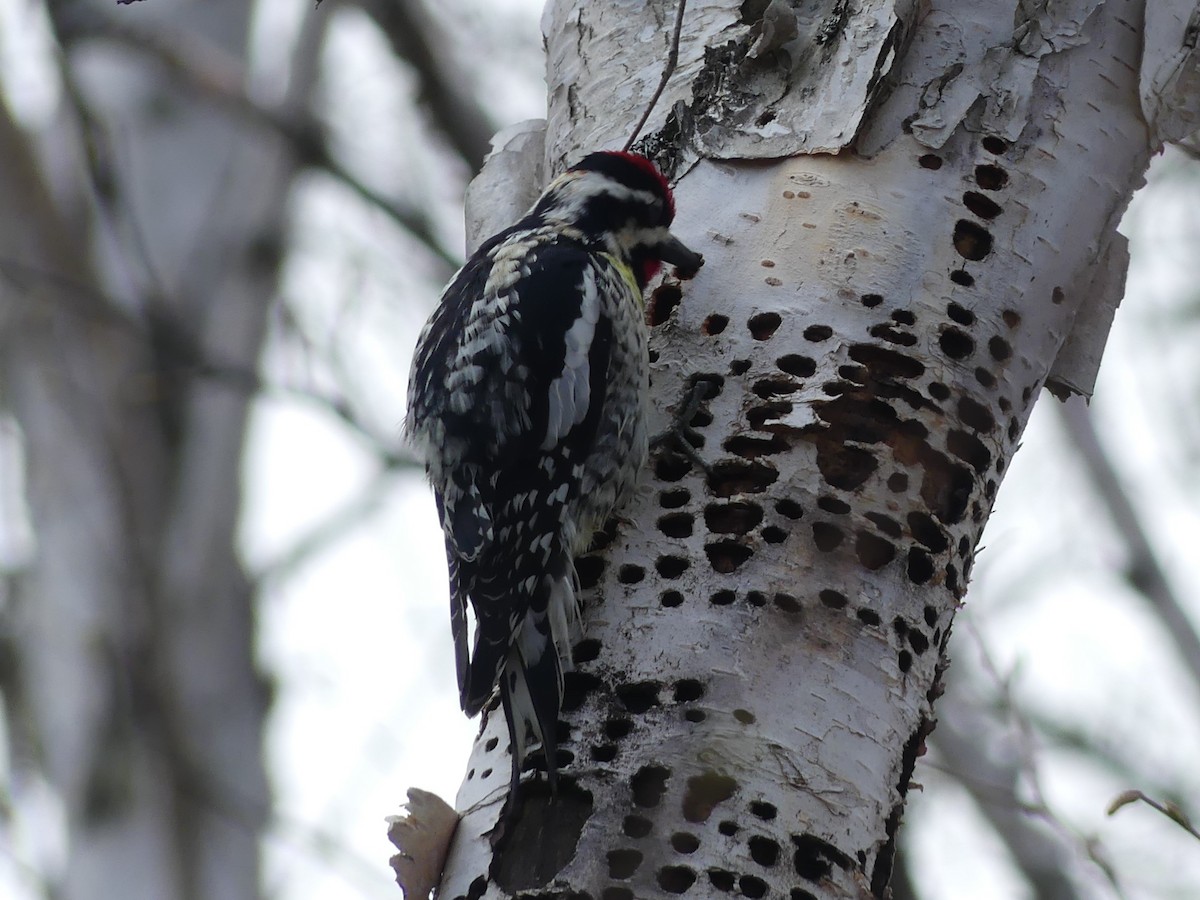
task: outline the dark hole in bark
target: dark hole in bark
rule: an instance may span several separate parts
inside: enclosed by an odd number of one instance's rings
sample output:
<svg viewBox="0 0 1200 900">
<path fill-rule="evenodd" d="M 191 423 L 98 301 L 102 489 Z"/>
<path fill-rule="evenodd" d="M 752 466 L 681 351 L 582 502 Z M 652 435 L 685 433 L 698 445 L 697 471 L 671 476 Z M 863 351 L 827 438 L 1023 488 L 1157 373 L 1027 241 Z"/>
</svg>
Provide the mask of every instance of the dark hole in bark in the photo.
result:
<svg viewBox="0 0 1200 900">
<path fill-rule="evenodd" d="M 752 387 L 752 392 L 761 399 L 770 400 L 776 397 L 793 393 L 799 389 L 800 385 L 789 379 L 777 377 L 769 377 L 758 380 Z"/>
<path fill-rule="evenodd" d="M 710 869 L 707 873 L 711 884 L 717 890 L 724 892 L 728 892 L 733 889 L 735 882 L 735 877 L 734 873 L 721 869 Z"/>
<path fill-rule="evenodd" d="M 684 599 L 683 594 L 674 590 L 664 591 L 660 598 L 661 605 L 666 608 L 674 608 L 682 605 Z"/>
<path fill-rule="evenodd" d="M 964 397 L 959 400 L 958 407 L 958 415 L 962 422 L 972 429 L 982 433 L 990 433 L 995 427 L 995 420 L 989 409 L 982 404 L 968 397 Z"/>
<path fill-rule="evenodd" d="M 988 343 L 990 353 L 995 360 L 1000 361 L 1004 361 L 1008 359 L 1012 356 L 1012 349 L 1010 344 L 1002 338 L 995 336 L 990 339 Z"/>
<path fill-rule="evenodd" d="M 983 474 L 990 467 L 991 461 L 990 453 L 986 446 L 975 435 L 955 429 L 950 431 L 947 437 L 947 448 L 951 454 L 969 464 L 979 474 Z"/>
<path fill-rule="evenodd" d="M 955 302 L 950 302 L 947 307 L 947 314 L 952 320 L 961 325 L 970 326 L 976 321 L 976 317 L 974 313 Z"/>
<path fill-rule="evenodd" d="M 908 633 L 908 641 L 913 650 L 917 655 L 921 655 L 928 649 L 929 643 L 928 638 L 921 632 L 914 629 Z"/>
<path fill-rule="evenodd" d="M 819 600 L 825 606 L 831 609 L 843 609 L 847 606 L 848 602 L 847 598 L 841 593 L 832 589 L 822 589 L 819 594 Z"/>
<path fill-rule="evenodd" d="M 736 823 L 730 820 L 724 820 L 719 823 L 718 828 L 719 833 L 725 836 L 735 836 L 740 829 Z"/>
<path fill-rule="evenodd" d="M 901 650 L 898 655 L 898 668 L 903 673 L 909 672 L 911 668 L 913 659 L 912 654 L 906 650 Z"/>
<path fill-rule="evenodd" d="M 933 518 L 924 512 L 913 512 L 908 515 L 907 520 L 910 531 L 915 539 L 937 553 L 943 551 L 948 547 L 948 539 L 946 534 Z"/>
<path fill-rule="evenodd" d="M 998 191 L 1004 188 L 1008 182 L 1008 173 L 999 166 L 988 164 L 975 166 L 975 182 L 982 188 L 989 191 Z"/>
<path fill-rule="evenodd" d="M 843 365 L 838 367 L 838 375 L 842 378 L 855 384 L 865 386 L 869 378 L 869 373 L 866 367 L 854 365 Z"/>
<path fill-rule="evenodd" d="M 864 515 L 871 522 L 882 532 L 893 538 L 901 538 L 902 530 L 900 523 L 885 514 L 874 512 L 869 512 Z"/>
<path fill-rule="evenodd" d="M 956 360 L 965 359 L 973 353 L 975 348 L 975 341 L 970 335 L 956 328 L 948 327 L 942 333 L 939 338 L 939 345 L 944 353 L 949 357 Z"/>
<path fill-rule="evenodd" d="M 746 359 L 738 359 L 730 362 L 729 369 L 731 375 L 738 376 L 745 374 L 751 367 L 751 361 Z"/>
<path fill-rule="evenodd" d="M 843 542 L 844 534 L 841 529 L 831 523 L 817 522 L 812 525 L 814 542 L 819 550 L 823 552 L 829 552 L 837 548 Z"/>
<path fill-rule="evenodd" d="M 773 804 L 763 801 L 753 801 L 750 805 L 750 810 L 751 814 L 762 820 L 767 821 L 774 820 L 777 816 L 777 809 Z"/>
<path fill-rule="evenodd" d="M 823 495 L 817 499 L 817 507 L 826 512 L 837 515 L 842 515 L 847 514 L 851 511 L 851 507 L 848 503 L 830 495 Z"/>
<path fill-rule="evenodd" d="M 675 513 L 659 517 L 657 524 L 659 531 L 670 538 L 686 538 L 693 533 L 694 516 L 689 513 Z"/>
<path fill-rule="evenodd" d="M 617 687 L 616 693 L 621 702 L 628 711 L 633 714 L 642 714 L 659 705 L 658 693 L 661 687 L 659 683 L 650 681 L 625 684 Z"/>
<path fill-rule="evenodd" d="M 915 335 L 897 329 L 888 324 L 882 323 L 871 327 L 868 332 L 872 336 L 900 346 L 913 346 L 918 342 Z"/>
<path fill-rule="evenodd" d="M 765 867 L 770 867 L 776 865 L 780 854 L 779 844 L 774 840 L 764 836 L 754 836 L 749 839 L 748 845 L 751 857 L 756 863 Z"/>
<path fill-rule="evenodd" d="M 597 585 L 606 567 L 606 563 L 602 558 L 593 556 L 582 556 L 575 561 L 575 567 L 581 589 L 590 589 Z"/>
<path fill-rule="evenodd" d="M 1002 312 L 1002 318 L 1005 324 L 1011 329 L 1015 329 L 1019 324 L 1021 320 L 1021 317 L 1019 313 L 1013 310 L 1006 310 Z"/>
<path fill-rule="evenodd" d="M 753 429 L 761 429 L 768 423 L 776 420 L 792 411 L 794 405 L 789 401 L 776 400 L 750 408 L 747 413 L 747 420 Z"/>
<path fill-rule="evenodd" d="M 707 716 L 704 711 L 696 709 L 690 709 L 685 711 L 684 716 L 685 720 L 694 723 L 698 723 L 704 721 Z"/>
<path fill-rule="evenodd" d="M 794 520 L 800 519 L 803 513 L 801 505 L 797 502 L 787 498 L 776 501 L 775 508 L 777 512 L 787 518 Z"/>
<path fill-rule="evenodd" d="M 996 378 L 990 371 L 982 367 L 977 367 L 974 372 L 977 382 L 986 388 L 994 388 L 996 384 Z"/>
<path fill-rule="evenodd" d="M 682 810 L 685 820 L 692 823 L 706 822 L 717 805 L 732 797 L 738 786 L 737 781 L 729 776 L 710 770 L 698 775 L 688 778 L 682 804 Z"/>
<path fill-rule="evenodd" d="M 908 326 L 915 326 L 916 319 L 915 315 L 909 310 L 896 310 L 891 313 L 891 318 L 898 323 Z"/>
<path fill-rule="evenodd" d="M 618 571 L 618 581 L 623 584 L 633 584 L 638 583 L 644 579 L 645 575 L 645 570 L 640 566 L 632 564 L 623 564 Z"/>
<path fill-rule="evenodd" d="M 810 342 L 820 342 L 826 340 L 833 335 L 833 329 L 827 325 L 810 325 L 803 331 L 803 337 Z"/>
<path fill-rule="evenodd" d="M 685 572 L 690 565 L 690 561 L 687 557 L 672 555 L 665 555 L 658 558 L 656 562 L 656 569 L 661 577 L 669 579 L 677 578 Z"/>
<path fill-rule="evenodd" d="M 612 762 L 616 757 L 618 751 L 616 745 L 610 744 L 603 744 L 591 747 L 590 751 L 590 755 L 593 761 L 601 763 L 605 763 Z"/>
<path fill-rule="evenodd" d="M 852 862 L 849 857 L 827 842 L 811 834 L 793 835 L 792 840 L 796 847 L 793 862 L 796 874 L 808 881 L 819 881 L 829 875 L 834 864 L 844 870 L 850 869 Z"/>
<path fill-rule="evenodd" d="M 790 447 L 790 442 L 783 433 L 774 432 L 767 436 L 749 434 L 735 435 L 727 439 L 723 445 L 724 449 L 737 456 L 747 459 L 754 459 L 760 456 L 774 455 L 787 451 Z"/>
<path fill-rule="evenodd" d="M 678 508 L 685 505 L 690 501 L 691 497 L 690 491 L 685 488 L 673 488 L 661 492 L 659 496 L 659 503 L 661 507 L 669 509 Z"/>
<path fill-rule="evenodd" d="M 916 548 L 909 549 L 907 564 L 907 573 L 909 580 L 916 584 L 926 584 L 932 576 L 934 571 L 933 563 L 929 554 Z"/>
<path fill-rule="evenodd" d="M 783 543 L 786 539 L 789 532 L 777 526 L 768 526 L 763 528 L 761 533 L 764 541 L 769 544 L 778 544 Z"/>
<path fill-rule="evenodd" d="M 752 590 L 747 592 L 746 598 L 748 603 L 752 606 L 760 608 L 766 605 L 767 600 L 766 596 L 762 591 Z"/>
<path fill-rule="evenodd" d="M 547 785 L 540 781 L 522 784 L 522 803 L 510 826 L 511 830 L 503 845 L 495 851 L 491 872 L 494 882 L 507 894 L 517 894 L 545 886 L 562 870 L 574 855 L 584 825 L 592 815 L 593 801 L 591 793 L 583 789 L 571 778 L 560 775 L 556 793 L 552 795 Z M 524 848 L 536 845 L 538 853 L 507 852 L 508 848 Z"/>
<path fill-rule="evenodd" d="M 732 713 L 736 721 L 744 725 L 753 724 L 756 720 L 755 715 L 750 711 L 743 709 L 735 709 Z"/>
<path fill-rule="evenodd" d="M 601 900 L 635 900 L 634 893 L 629 889 L 624 887 L 610 886 L 604 889 L 601 894 Z"/>
<path fill-rule="evenodd" d="M 788 354 L 778 358 L 776 362 L 777 367 L 786 374 L 802 378 L 810 377 L 816 373 L 816 362 L 809 357 L 797 354 Z"/>
<path fill-rule="evenodd" d="M 677 852 L 685 854 L 690 854 L 695 852 L 699 847 L 700 841 L 695 835 L 684 832 L 676 832 L 671 836 L 670 841 L 672 848 Z"/>
<path fill-rule="evenodd" d="M 937 612 L 934 607 L 930 605 L 925 605 L 923 612 L 923 616 L 927 626 L 931 627 L 935 626 L 938 618 Z"/>
<path fill-rule="evenodd" d="M 751 875 L 742 875 L 738 883 L 741 894 L 745 897 L 757 900 L 766 896 L 768 889 L 766 882 L 761 879 Z"/>
<path fill-rule="evenodd" d="M 711 595 L 710 602 L 714 605 L 721 606 L 730 605 L 736 600 L 736 595 L 734 591 L 728 590 L 719 590 Z"/>
<path fill-rule="evenodd" d="M 706 545 L 705 552 L 714 571 L 723 574 L 727 574 L 733 572 L 746 562 L 753 554 L 752 549 L 748 547 L 731 540 L 723 540 Z"/>
<path fill-rule="evenodd" d="M 964 270 L 960 269 L 951 272 L 949 277 L 952 282 L 961 286 L 970 287 L 974 285 L 975 281 L 974 277 Z"/>
<path fill-rule="evenodd" d="M 866 569 L 877 570 L 888 564 L 895 556 L 895 546 L 890 542 L 872 533 L 864 531 L 859 531 L 856 538 L 856 552 L 860 562 Z"/>
<path fill-rule="evenodd" d="M 659 455 L 655 461 L 655 475 L 660 481 L 669 482 L 679 481 L 691 471 L 692 461 L 680 453 L 670 452 L 664 452 Z"/>
<path fill-rule="evenodd" d="M 701 328 L 701 333 L 707 336 L 712 336 L 717 335 L 723 332 L 729 323 L 728 317 L 717 313 L 712 313 L 703 322 Z"/>
<path fill-rule="evenodd" d="M 983 138 L 981 142 L 984 149 L 993 154 L 1003 154 L 1008 148 L 1008 143 L 1003 139 L 994 135 L 990 135 Z"/>
<path fill-rule="evenodd" d="M 710 491 L 717 497 L 728 497 L 742 493 L 758 493 L 763 491 L 778 478 L 777 470 L 760 462 L 752 462 L 737 460 L 720 462 L 713 466 L 707 480 Z"/>
<path fill-rule="evenodd" d="M 776 607 L 785 612 L 792 613 L 796 613 L 800 612 L 802 608 L 797 598 L 789 594 L 783 593 L 775 593 L 773 600 Z"/>
<path fill-rule="evenodd" d="M 599 656 L 602 646 L 600 640 L 593 638 L 587 638 L 578 642 L 574 647 L 572 653 L 573 660 L 577 663 L 584 663 L 593 661 Z"/>
<path fill-rule="evenodd" d="M 857 618 L 865 625 L 872 626 L 879 626 L 881 622 L 880 616 L 875 612 L 869 609 L 862 608 L 856 611 Z"/>
<path fill-rule="evenodd" d="M 916 378 L 924 374 L 925 366 L 917 359 L 889 348 L 868 344 L 854 344 L 849 349 L 848 354 L 851 359 L 866 366 L 872 375 L 878 378 L 890 378 L 909 379 Z"/>
<path fill-rule="evenodd" d="M 1065 294 L 1061 287 L 1054 287 L 1051 298 L 1054 305 L 1059 305 L 1065 301 Z"/>
<path fill-rule="evenodd" d="M 935 154 L 930 153 L 921 155 L 918 159 L 918 164 L 922 167 L 931 170 L 936 170 L 940 169 L 943 163 L 942 159 Z"/>
<path fill-rule="evenodd" d="M 644 858 L 642 852 L 631 848 L 624 848 L 610 851 L 607 855 L 609 877 L 615 879 L 627 879 L 634 874 Z"/>
<path fill-rule="evenodd" d="M 873 308 L 879 306 L 883 301 L 882 295 L 871 293 L 861 295 L 860 301 L 866 308 Z"/>
<path fill-rule="evenodd" d="M 950 397 L 951 392 L 948 386 L 940 382 L 931 382 L 928 387 L 929 394 L 936 400 L 943 402 Z"/>
<path fill-rule="evenodd" d="M 963 194 L 963 203 L 971 212 L 983 219 L 988 220 L 996 218 L 1002 211 L 1002 207 L 994 201 L 979 192 L 969 191 Z"/>
<path fill-rule="evenodd" d="M 832 447 L 828 445 L 818 451 L 818 468 L 827 484 L 835 488 L 852 491 L 861 486 L 877 468 L 877 462 L 873 454 L 862 448 L 844 446 Z"/>
<path fill-rule="evenodd" d="M 682 292 L 678 284 L 668 283 L 662 283 L 652 294 L 648 304 L 647 314 L 649 325 L 655 327 L 663 324 L 669 319 L 671 312 L 680 304 L 682 297 Z"/>
<path fill-rule="evenodd" d="M 722 504 L 711 504 L 706 507 L 704 515 L 707 528 L 712 533 L 743 535 L 747 533 L 760 524 L 763 518 L 762 508 L 754 503 L 736 501 Z"/>
<path fill-rule="evenodd" d="M 608 719 L 605 723 L 604 728 L 605 735 L 612 740 L 619 740 L 629 735 L 632 731 L 633 723 L 631 719 L 621 717 Z"/>
<path fill-rule="evenodd" d="M 578 709 L 585 700 L 587 695 L 601 687 L 602 683 L 601 679 L 596 675 L 578 670 L 574 670 L 563 674 L 563 686 L 562 709 L 568 712 Z"/>
<path fill-rule="evenodd" d="M 674 694 L 676 702 L 691 702 L 700 699 L 704 693 L 704 688 L 702 682 L 696 679 L 682 679 L 676 683 Z"/>
<path fill-rule="evenodd" d="M 653 808 L 659 804 L 666 790 L 666 786 L 670 775 L 670 770 L 664 767 L 651 765 L 642 767 L 631 778 L 632 799 L 635 805 L 644 808 Z"/>
<path fill-rule="evenodd" d="M 752 336 L 756 340 L 763 341 L 772 337 L 783 321 L 778 313 L 768 312 L 754 315 L 748 321 L 748 326 Z"/>
<path fill-rule="evenodd" d="M 908 484 L 908 477 L 906 473 L 900 472 L 894 472 L 888 478 L 886 483 L 889 490 L 895 493 L 901 493 L 907 490 Z"/>
</svg>

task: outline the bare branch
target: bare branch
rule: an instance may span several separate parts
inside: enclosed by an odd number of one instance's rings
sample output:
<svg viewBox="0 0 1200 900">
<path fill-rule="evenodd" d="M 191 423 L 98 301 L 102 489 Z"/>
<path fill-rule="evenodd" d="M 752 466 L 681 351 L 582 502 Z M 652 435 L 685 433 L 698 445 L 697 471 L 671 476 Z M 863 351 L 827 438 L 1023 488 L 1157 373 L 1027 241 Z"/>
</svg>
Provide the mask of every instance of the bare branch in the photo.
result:
<svg viewBox="0 0 1200 900">
<path fill-rule="evenodd" d="M 99 15 L 72 16 L 68 26 L 60 29 L 65 44 L 87 38 L 108 41 L 153 57 L 175 83 L 212 102 L 251 125 L 268 128 L 285 138 L 301 165 L 324 171 L 368 203 L 378 208 L 427 248 L 446 268 L 446 275 L 462 261 L 442 245 L 424 211 L 384 195 L 364 182 L 338 161 L 329 150 L 322 124 L 308 111 L 295 105 L 290 109 L 267 107 L 244 92 L 244 73 L 240 62 L 194 34 L 183 34 L 158 28 L 153 32 Z"/>
<path fill-rule="evenodd" d="M 1144 529 L 1139 515 L 1123 486 L 1121 479 L 1104 448 L 1089 409 L 1080 397 L 1059 405 L 1059 413 L 1069 436 L 1078 449 L 1099 496 L 1104 503 L 1115 528 L 1128 547 L 1130 557 L 1125 576 L 1131 586 L 1149 601 L 1149 608 L 1158 616 L 1179 654 L 1181 660 L 1196 685 L 1200 687 L 1200 637 L 1171 585 Z"/>
<path fill-rule="evenodd" d="M 474 173 L 479 171 L 490 148 L 491 137 L 497 129 L 490 116 L 467 89 L 457 54 L 450 52 L 450 43 L 419 0 L 358 0 L 360 7 L 373 19 L 392 45 L 394 54 L 408 63 L 421 81 L 420 99 L 425 104 L 437 126 Z"/>
</svg>

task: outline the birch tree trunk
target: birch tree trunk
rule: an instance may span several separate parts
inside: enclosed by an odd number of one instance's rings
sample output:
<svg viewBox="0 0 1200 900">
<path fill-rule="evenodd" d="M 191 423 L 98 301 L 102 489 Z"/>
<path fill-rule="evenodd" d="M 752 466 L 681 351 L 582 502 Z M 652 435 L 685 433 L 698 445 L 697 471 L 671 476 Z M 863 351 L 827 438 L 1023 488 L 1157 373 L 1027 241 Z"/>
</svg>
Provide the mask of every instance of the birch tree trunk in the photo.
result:
<svg viewBox="0 0 1200 900">
<path fill-rule="evenodd" d="M 27 727 L 41 771 L 63 804 L 68 834 L 67 865 L 53 891 L 64 900 L 175 900 L 258 896 L 258 839 L 270 805 L 261 749 L 267 690 L 254 662 L 251 588 L 233 547 L 240 504 L 239 468 L 251 390 L 278 270 L 288 188 L 297 165 L 284 143 L 198 99 L 184 84 L 164 80 L 148 47 L 155 11 L 110 18 L 91 3 L 59 3 L 48 6 L 64 59 L 65 92 L 79 114 L 39 144 L 0 107 L 0 251 L 7 275 L 0 289 L 4 398 L 21 427 L 27 450 L 28 503 L 38 549 L 18 585 L 14 632 L 21 693 L 13 720 Z M 238 0 L 177 4 L 162 12 L 164 47 L 208 53 L 212 72 L 239 87 L 251 6 Z M 298 52 L 289 101 L 299 102 L 312 85 L 312 45 Z M 215 369 L 240 377 L 204 378 Z"/>
<path fill-rule="evenodd" d="M 979 0 L 833 0 L 807 4 L 715 1 L 688 4 L 677 70 L 640 144 L 677 183 L 677 235 L 708 258 L 694 282 L 659 287 L 650 306 L 654 402 L 661 427 L 695 378 L 711 385 L 696 419 L 707 473 L 678 454 L 657 458 L 613 538 L 579 566 L 589 603 L 560 727 L 562 785 L 556 798 L 527 783 L 522 814 L 501 840 L 496 826 L 510 766 L 499 713 L 486 715 L 457 804 L 462 817 L 445 870 L 440 897 L 634 899 L 730 894 L 798 899 L 886 896 L 903 805 L 945 678 L 949 634 L 994 497 L 1040 389 L 1088 394 L 1126 272 L 1125 240 L 1114 230 L 1154 151 L 1198 127 L 1197 5 L 1190 2 Z M 661 74 L 675 5 L 552 0 L 545 17 L 551 101 L 543 151 L 548 173 L 592 149 L 620 146 Z M 544 160 L 520 147 L 498 155 L 473 195 L 528 181 Z M 494 229 L 512 214 L 494 203 L 468 220 Z"/>
</svg>

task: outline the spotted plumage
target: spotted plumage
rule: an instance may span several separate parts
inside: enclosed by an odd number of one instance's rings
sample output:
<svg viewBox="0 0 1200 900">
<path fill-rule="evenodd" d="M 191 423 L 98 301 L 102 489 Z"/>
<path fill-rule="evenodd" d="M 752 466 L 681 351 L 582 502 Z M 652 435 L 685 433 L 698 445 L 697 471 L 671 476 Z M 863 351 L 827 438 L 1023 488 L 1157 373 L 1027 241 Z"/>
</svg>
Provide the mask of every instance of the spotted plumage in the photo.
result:
<svg viewBox="0 0 1200 900">
<path fill-rule="evenodd" d="M 405 433 L 425 459 L 445 537 L 450 580 L 451 618 L 462 709 L 474 716 L 498 686 L 512 741 L 514 783 L 534 740 L 543 746 L 550 779 L 555 776 L 555 727 L 579 616 L 574 560 L 632 488 L 646 456 L 647 344 L 642 290 L 665 260 L 692 275 L 703 260 L 669 234 L 674 209 L 668 185 L 649 161 L 633 154 L 596 152 L 555 180 L 521 222 L 487 240 L 450 282 L 419 339 L 410 380 Z M 469 648 L 468 608 L 475 617 L 474 646 Z"/>
</svg>

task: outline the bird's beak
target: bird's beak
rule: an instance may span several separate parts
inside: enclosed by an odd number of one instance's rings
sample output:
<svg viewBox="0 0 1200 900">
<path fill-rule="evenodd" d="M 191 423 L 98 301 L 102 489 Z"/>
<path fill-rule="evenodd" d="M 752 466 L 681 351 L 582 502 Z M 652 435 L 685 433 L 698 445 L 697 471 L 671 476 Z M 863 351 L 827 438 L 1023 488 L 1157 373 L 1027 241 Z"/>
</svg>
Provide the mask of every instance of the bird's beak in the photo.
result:
<svg viewBox="0 0 1200 900">
<path fill-rule="evenodd" d="M 661 260 L 675 267 L 677 276 L 682 279 L 689 279 L 695 276 L 704 262 L 703 256 L 691 250 L 672 235 L 661 247 L 659 255 Z"/>
</svg>

